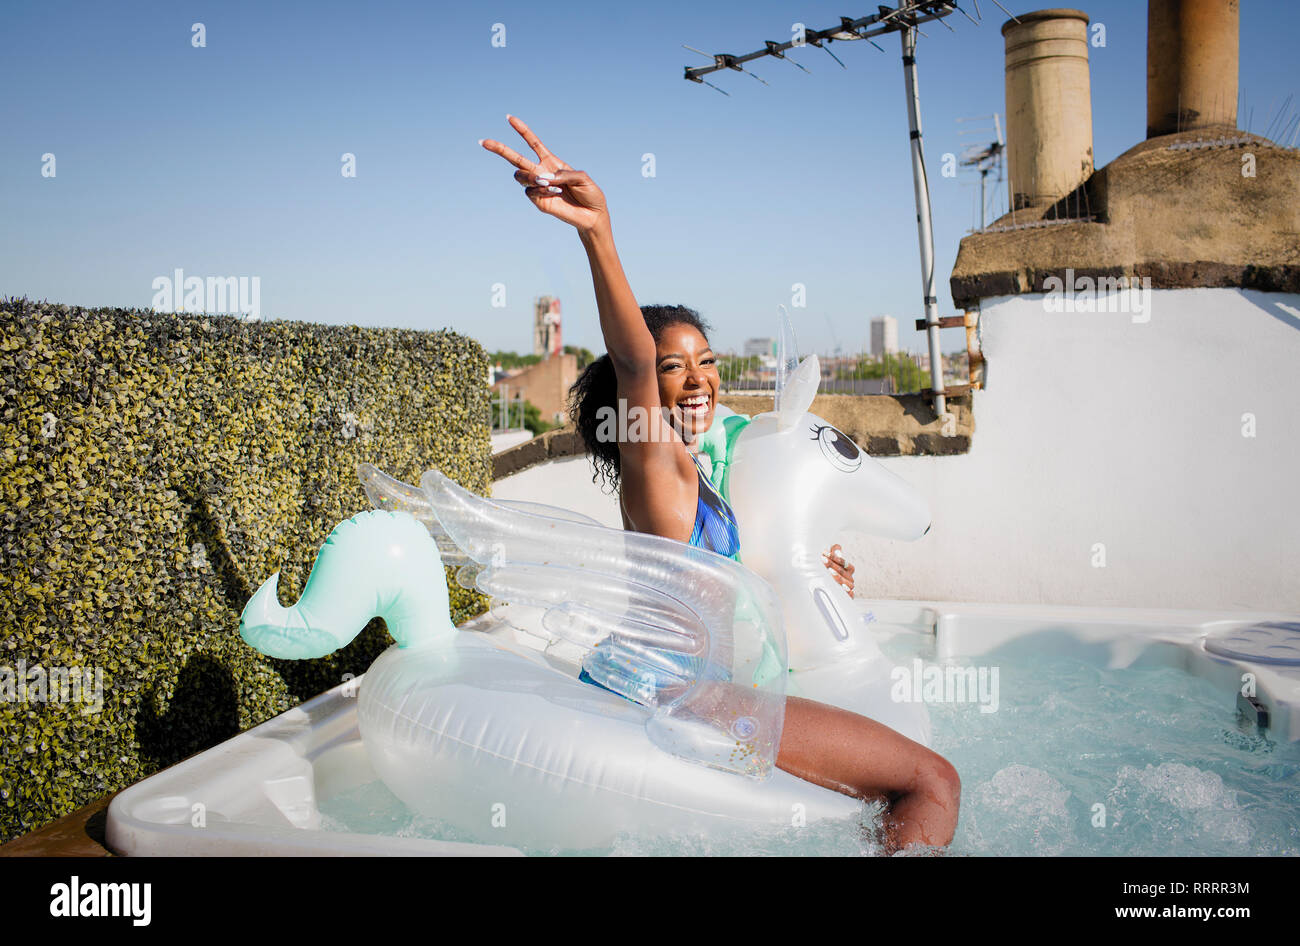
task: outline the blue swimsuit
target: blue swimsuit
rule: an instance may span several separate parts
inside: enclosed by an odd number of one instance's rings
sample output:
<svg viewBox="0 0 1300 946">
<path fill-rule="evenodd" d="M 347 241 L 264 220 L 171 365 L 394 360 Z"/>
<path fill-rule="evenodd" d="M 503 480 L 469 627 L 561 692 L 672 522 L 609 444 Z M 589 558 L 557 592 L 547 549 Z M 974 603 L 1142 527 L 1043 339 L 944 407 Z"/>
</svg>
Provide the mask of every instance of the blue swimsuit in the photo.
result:
<svg viewBox="0 0 1300 946">
<path fill-rule="evenodd" d="M 697 503 L 697 512 L 689 545 L 706 549 L 739 561 L 739 540 L 738 529 L 732 509 L 714 487 L 712 481 L 705 474 L 697 455 L 691 454 L 698 473 L 699 487 Z"/>
<path fill-rule="evenodd" d="M 739 538 L 738 529 L 732 509 L 714 487 L 695 454 L 690 454 L 698 472 L 698 488 L 697 511 L 692 532 L 688 545 L 702 548 L 739 561 Z M 584 668 L 578 679 L 603 689 L 608 689 L 591 677 Z M 702 658 L 683 658 L 697 671 L 702 663 Z"/>
</svg>

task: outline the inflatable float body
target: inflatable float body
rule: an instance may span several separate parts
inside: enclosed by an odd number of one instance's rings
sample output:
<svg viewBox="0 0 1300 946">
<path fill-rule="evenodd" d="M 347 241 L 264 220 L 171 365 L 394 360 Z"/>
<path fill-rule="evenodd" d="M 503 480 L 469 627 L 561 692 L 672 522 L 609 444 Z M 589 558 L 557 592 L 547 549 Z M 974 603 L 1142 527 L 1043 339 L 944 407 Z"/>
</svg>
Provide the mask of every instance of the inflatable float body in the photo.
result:
<svg viewBox="0 0 1300 946">
<path fill-rule="evenodd" d="M 358 697 L 358 726 L 375 772 L 404 804 L 469 836 L 539 850 L 609 848 L 620 835 L 724 834 L 861 816 L 861 801 L 799 779 L 775 767 L 788 692 L 836 705 L 881 721 L 923 744 L 930 736 L 924 705 L 890 700 L 890 669 L 853 602 L 822 566 L 819 552 L 854 529 L 904 538 L 921 536 L 931 521 L 924 501 L 807 409 L 819 372 L 813 355 L 795 371 L 779 409 L 714 437 L 715 477 L 726 477 L 740 527 L 745 564 L 673 540 L 601 526 L 578 514 L 538 504 L 484 500 L 431 469 L 415 488 L 363 463 L 358 472 L 375 509 L 341 523 L 326 540 L 299 602 L 287 609 L 278 604 L 274 575 L 251 598 L 240 621 L 243 639 L 271 657 L 320 657 L 348 644 L 373 616 L 382 616 L 396 641 L 363 676 Z M 461 631 L 450 624 L 444 565 L 458 567 L 457 580 L 492 597 L 493 610 Z M 608 690 L 579 681 L 583 669 Z"/>
</svg>

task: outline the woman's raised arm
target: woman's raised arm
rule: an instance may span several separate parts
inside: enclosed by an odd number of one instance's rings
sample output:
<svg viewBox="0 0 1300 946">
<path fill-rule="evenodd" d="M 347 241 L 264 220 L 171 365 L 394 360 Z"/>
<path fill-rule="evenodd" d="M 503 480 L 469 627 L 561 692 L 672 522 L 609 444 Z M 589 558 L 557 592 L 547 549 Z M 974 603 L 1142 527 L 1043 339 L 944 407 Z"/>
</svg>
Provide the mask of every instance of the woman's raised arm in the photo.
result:
<svg viewBox="0 0 1300 946">
<path fill-rule="evenodd" d="M 628 383 L 634 388 L 642 387 L 641 380 L 648 377 L 654 403 L 644 403 L 639 391 L 621 390 L 620 395 L 647 408 L 658 408 L 657 385 L 655 378 L 655 345 L 622 268 L 615 246 L 604 194 L 584 171 L 575 170 L 550 152 L 522 120 L 514 116 L 506 116 L 513 127 L 537 155 L 537 161 L 529 160 L 500 142 L 489 139 L 479 141 L 484 148 L 504 158 L 517 168 L 514 179 L 525 187 L 525 193 L 538 209 L 576 227 L 589 259 L 603 336 L 618 374 L 621 389 Z"/>
<path fill-rule="evenodd" d="M 576 227 L 589 258 L 602 332 L 617 378 L 618 415 L 611 427 L 617 432 L 624 506 L 639 530 L 688 541 L 695 512 L 696 469 L 660 400 L 656 344 L 632 292 L 617 253 L 603 193 L 585 172 L 574 170 L 550 152 L 520 118 L 506 117 L 538 157 L 532 162 L 496 140 L 482 140 L 481 145 L 517 167 L 514 176 L 536 208 Z"/>
</svg>

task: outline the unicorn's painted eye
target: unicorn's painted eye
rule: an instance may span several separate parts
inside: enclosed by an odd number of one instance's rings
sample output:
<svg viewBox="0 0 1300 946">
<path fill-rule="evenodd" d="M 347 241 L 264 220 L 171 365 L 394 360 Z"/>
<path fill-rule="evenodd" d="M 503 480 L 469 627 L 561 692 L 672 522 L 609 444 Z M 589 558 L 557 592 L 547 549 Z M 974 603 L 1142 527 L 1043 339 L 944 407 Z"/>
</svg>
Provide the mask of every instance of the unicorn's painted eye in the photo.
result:
<svg viewBox="0 0 1300 946">
<path fill-rule="evenodd" d="M 844 472 L 853 472 L 860 468 L 862 461 L 861 451 L 853 441 L 833 426 L 826 424 L 812 426 L 813 439 L 817 440 L 823 453 L 835 468 Z"/>
</svg>

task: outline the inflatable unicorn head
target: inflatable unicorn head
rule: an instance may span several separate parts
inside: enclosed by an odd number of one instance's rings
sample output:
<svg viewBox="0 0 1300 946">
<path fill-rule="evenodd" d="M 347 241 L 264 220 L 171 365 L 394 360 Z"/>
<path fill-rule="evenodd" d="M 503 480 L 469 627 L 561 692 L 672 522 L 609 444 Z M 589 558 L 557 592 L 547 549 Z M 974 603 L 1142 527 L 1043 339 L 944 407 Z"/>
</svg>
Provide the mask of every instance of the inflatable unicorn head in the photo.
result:
<svg viewBox="0 0 1300 946">
<path fill-rule="evenodd" d="M 788 371 L 784 335 L 775 409 L 748 420 L 719 407 L 713 426 L 700 438 L 700 450 L 714 458 L 714 479 L 732 505 L 740 530 L 742 562 L 772 584 L 782 602 L 791 670 L 806 670 L 860 660 L 874 665 L 871 675 L 886 665 L 863 614 L 822 563 L 822 552 L 856 534 L 912 541 L 928 532 L 932 521 L 928 503 L 914 488 L 869 457 L 852 439 L 809 410 L 820 382 L 820 364 L 813 354 Z M 891 719 L 878 712 L 868 714 L 921 742 L 929 729 L 923 706 L 899 707 Z M 870 587 L 865 568 L 858 568 L 859 595 Z"/>
<path fill-rule="evenodd" d="M 744 561 L 761 572 L 758 563 L 767 557 L 787 558 L 790 543 L 818 554 L 853 533 L 905 540 L 920 538 L 931 524 L 929 505 L 914 488 L 869 457 L 853 440 L 822 418 L 808 411 L 817 390 L 820 369 L 816 354 L 803 360 L 778 395 L 780 405 L 773 411 L 756 416 L 737 437 L 730 458 L 729 492 L 734 507 L 763 512 L 741 519 Z"/>
</svg>

